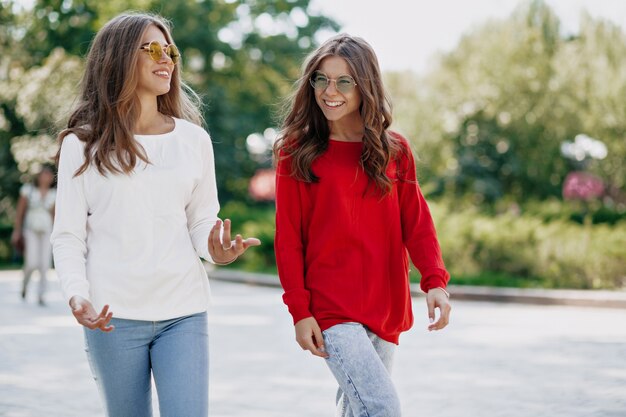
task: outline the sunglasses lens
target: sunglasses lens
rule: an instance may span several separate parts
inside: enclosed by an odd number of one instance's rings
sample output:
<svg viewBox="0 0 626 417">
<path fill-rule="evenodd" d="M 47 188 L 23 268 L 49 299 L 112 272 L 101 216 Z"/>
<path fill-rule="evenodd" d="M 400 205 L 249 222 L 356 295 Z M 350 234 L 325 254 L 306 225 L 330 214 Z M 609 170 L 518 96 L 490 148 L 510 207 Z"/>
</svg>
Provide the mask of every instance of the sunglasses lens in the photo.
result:
<svg viewBox="0 0 626 417">
<path fill-rule="evenodd" d="M 326 89 L 328 86 L 329 82 L 328 78 L 324 75 L 318 72 L 314 73 L 311 79 L 311 85 L 316 89 Z"/>
<path fill-rule="evenodd" d="M 149 43 L 147 48 L 144 49 L 149 53 L 150 58 L 156 62 L 159 62 L 163 57 L 163 49 L 160 43 L 155 41 Z M 173 45 L 168 45 L 165 49 L 165 53 L 172 61 L 176 65 L 180 58 L 180 53 L 177 47 Z"/>
<path fill-rule="evenodd" d="M 175 45 L 172 44 L 167 47 L 166 52 L 174 64 L 178 63 L 178 62 L 180 58 L 180 53 L 178 49 Z"/>
<path fill-rule="evenodd" d="M 150 56 L 152 60 L 157 61 L 161 59 L 162 54 L 162 50 L 161 45 L 157 42 L 151 42 L 148 47 L 148 51 Z"/>
<path fill-rule="evenodd" d="M 347 93 L 351 91 L 353 88 L 355 84 L 354 80 L 351 77 L 347 76 L 342 76 L 337 79 L 336 83 L 337 89 L 338 90 L 343 93 Z"/>
</svg>

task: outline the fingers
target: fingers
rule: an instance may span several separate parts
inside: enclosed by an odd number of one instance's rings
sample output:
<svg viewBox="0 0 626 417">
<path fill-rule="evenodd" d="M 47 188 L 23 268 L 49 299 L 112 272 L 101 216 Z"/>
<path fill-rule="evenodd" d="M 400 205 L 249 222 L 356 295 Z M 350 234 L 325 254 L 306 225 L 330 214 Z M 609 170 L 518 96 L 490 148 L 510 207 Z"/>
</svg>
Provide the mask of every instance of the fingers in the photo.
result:
<svg viewBox="0 0 626 417">
<path fill-rule="evenodd" d="M 429 322 L 432 323 L 435 321 L 435 299 L 427 296 L 427 306 L 428 312 Z"/>
<path fill-rule="evenodd" d="M 231 241 L 231 231 L 232 225 L 230 219 L 226 219 L 222 222 L 219 218 L 216 223 L 210 231 L 209 238 L 209 253 L 215 262 L 221 264 L 225 264 L 233 261 L 242 254 L 250 247 L 257 246 L 261 244 L 260 240 L 256 238 L 251 238 L 245 239 L 239 234 L 236 235 L 234 240 Z"/>
<path fill-rule="evenodd" d="M 226 219 L 223 223 L 219 218 L 210 231 L 208 241 L 209 254 L 216 263 L 221 264 L 226 264 L 231 262 L 236 258 L 236 254 L 232 249 L 232 245 L 226 238 L 230 239 L 230 220 Z M 224 231 L 222 234 L 222 225 L 224 227 Z M 220 238 L 223 234 L 224 239 Z M 224 242 L 229 242 L 228 245 Z M 226 244 L 229 247 L 225 247 Z"/>
<path fill-rule="evenodd" d="M 113 313 L 108 311 L 109 307 L 108 305 L 105 305 L 102 311 L 98 316 L 92 323 L 94 329 L 96 328 L 102 330 L 100 331 L 108 332 L 112 331 L 115 327 L 109 324 L 113 316 Z"/>
<path fill-rule="evenodd" d="M 436 322 L 432 323 L 428 326 L 428 330 L 431 331 L 436 330 L 440 330 L 444 328 L 448 325 L 449 321 L 450 314 L 451 308 L 450 304 L 446 302 L 438 307 L 440 312 L 440 317 Z"/>
<path fill-rule="evenodd" d="M 223 249 L 220 238 L 220 233 L 222 224 L 221 220 L 218 219 L 214 226 L 211 228 L 209 236 L 209 249 L 212 256 L 221 253 Z"/>
<path fill-rule="evenodd" d="M 252 246 L 257 246 L 261 245 L 261 241 L 259 239 L 255 238 L 248 238 L 244 240 L 243 241 L 244 250 Z"/>
<path fill-rule="evenodd" d="M 238 234 L 233 242 L 233 247 L 238 256 L 244 253 L 248 248 L 261 245 L 261 241 L 257 238 L 250 238 L 244 239 L 242 236 Z"/>
<path fill-rule="evenodd" d="M 228 250 L 232 247 L 231 236 L 231 223 L 230 219 L 225 219 L 223 223 L 224 225 L 222 237 L 222 247 L 224 251 Z"/>
<path fill-rule="evenodd" d="M 243 237 L 239 234 L 237 234 L 234 241 L 230 243 L 233 250 L 234 250 L 237 256 L 241 255 L 245 250 Z"/>
<path fill-rule="evenodd" d="M 441 315 L 440 319 L 438 320 L 439 324 L 439 326 L 436 330 L 442 329 L 448 325 L 449 324 L 449 320 L 451 309 L 451 305 L 446 303 L 446 304 L 440 307 Z"/>
<path fill-rule="evenodd" d="M 114 313 L 108 311 L 110 306 L 105 305 L 99 315 L 96 313 L 91 304 L 87 300 L 72 304 L 72 312 L 78 323 L 92 330 L 97 329 L 106 332 L 114 331 L 114 326 L 109 325 Z"/>
<path fill-rule="evenodd" d="M 296 325 L 296 340 L 303 350 L 308 350 L 312 354 L 321 358 L 327 358 L 328 356 L 324 349 L 324 339 L 322 336 L 322 332 L 316 320 L 312 317 L 300 320 Z"/>
<path fill-rule="evenodd" d="M 314 355 L 326 358 L 328 357 L 328 354 L 326 353 L 323 336 L 320 328 L 316 326 L 313 330 L 313 335 L 315 340 L 316 353 L 312 352 Z"/>
<path fill-rule="evenodd" d="M 328 354 L 324 350 L 323 339 L 321 331 L 317 322 L 312 316 L 301 320 L 295 325 L 296 335 L 296 340 L 303 350 L 307 350 L 312 354 L 319 357 L 327 358 Z"/>
<path fill-rule="evenodd" d="M 308 350 L 312 354 L 316 356 L 324 358 L 328 357 L 328 355 L 323 349 L 323 343 L 322 345 L 322 349 L 318 348 L 313 337 L 313 334 L 309 334 L 311 335 L 306 336 L 302 339 L 298 341 L 298 342 L 303 350 Z"/>
</svg>

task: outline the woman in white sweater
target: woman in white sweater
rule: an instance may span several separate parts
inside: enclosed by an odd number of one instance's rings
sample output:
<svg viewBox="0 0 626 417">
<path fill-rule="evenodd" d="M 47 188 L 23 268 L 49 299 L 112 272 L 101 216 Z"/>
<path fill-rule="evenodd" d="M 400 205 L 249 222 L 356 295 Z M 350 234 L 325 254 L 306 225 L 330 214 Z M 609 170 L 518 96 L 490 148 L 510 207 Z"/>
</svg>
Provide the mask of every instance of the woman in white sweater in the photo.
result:
<svg viewBox="0 0 626 417">
<path fill-rule="evenodd" d="M 125 14 L 112 19 L 99 31 L 90 48 L 79 102 L 60 138 L 61 145 L 58 155 L 58 187 L 54 228 L 51 238 L 56 268 L 63 292 L 77 321 L 85 327 L 85 342 L 90 364 L 108 416 L 151 417 L 151 375 L 155 379 L 161 416 L 207 417 L 208 413 L 208 343 L 206 310 L 209 298 L 208 279 L 200 258 L 218 264 L 231 263 L 249 247 L 261 244 L 257 238 L 230 237 L 230 221 L 220 221 L 211 138 L 203 128 L 196 95 L 182 83 L 180 76 L 180 56 L 166 23 L 159 17 L 142 14 Z"/>
</svg>

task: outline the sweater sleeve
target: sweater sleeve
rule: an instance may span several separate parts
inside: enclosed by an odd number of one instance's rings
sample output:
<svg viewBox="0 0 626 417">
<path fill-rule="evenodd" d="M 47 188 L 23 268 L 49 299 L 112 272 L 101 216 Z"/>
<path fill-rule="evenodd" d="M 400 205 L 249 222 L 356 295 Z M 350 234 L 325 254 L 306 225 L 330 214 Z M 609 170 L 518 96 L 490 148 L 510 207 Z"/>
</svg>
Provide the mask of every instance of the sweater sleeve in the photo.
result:
<svg viewBox="0 0 626 417">
<path fill-rule="evenodd" d="M 276 177 L 276 219 L 275 252 L 279 277 L 284 291 L 283 300 L 293 318 L 294 324 L 303 319 L 312 316 L 310 309 L 310 292 L 305 288 L 304 271 L 304 250 L 302 228 L 302 216 L 299 184 L 290 174 L 291 168 L 290 159 L 282 159 L 278 162 Z"/>
<path fill-rule="evenodd" d="M 186 207 L 187 225 L 195 251 L 201 257 L 210 262 L 213 262 L 208 250 L 208 239 L 211 229 L 217 221 L 220 207 L 218 199 L 215 172 L 214 154 L 210 137 L 204 130 L 200 145 L 200 157 L 202 161 L 202 173 L 200 178 L 194 189 L 190 200 Z"/>
<path fill-rule="evenodd" d="M 413 263 L 421 273 L 420 287 L 425 292 L 433 288 L 440 287 L 445 288 L 449 280 L 449 274 L 445 268 L 434 225 L 429 208 L 417 182 L 414 158 L 409 145 L 404 138 L 401 138 L 405 153 L 401 163 L 398 190 L 400 204 L 403 240 Z"/>
<path fill-rule="evenodd" d="M 84 162 L 84 147 L 75 135 L 71 134 L 64 138 L 61 148 L 58 171 L 55 217 L 51 240 L 56 270 L 61 286 L 64 298 L 69 301 L 73 295 L 77 295 L 89 300 L 89 283 L 86 276 L 87 232 L 87 219 L 89 210 L 84 191 L 84 174 L 74 176 L 74 174 Z"/>
</svg>

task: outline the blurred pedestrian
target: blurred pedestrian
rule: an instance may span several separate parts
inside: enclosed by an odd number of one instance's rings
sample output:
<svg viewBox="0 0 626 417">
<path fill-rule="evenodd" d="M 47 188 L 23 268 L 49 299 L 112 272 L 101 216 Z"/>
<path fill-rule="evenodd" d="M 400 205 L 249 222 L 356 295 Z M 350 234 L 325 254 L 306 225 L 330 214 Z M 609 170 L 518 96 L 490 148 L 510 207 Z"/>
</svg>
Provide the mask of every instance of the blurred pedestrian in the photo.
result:
<svg viewBox="0 0 626 417">
<path fill-rule="evenodd" d="M 55 262 L 63 292 L 77 321 L 84 326 L 86 350 L 108 417 L 147 417 L 152 415 L 151 377 L 156 385 L 161 416 L 207 417 L 208 413 L 208 355 L 207 306 L 209 299 L 209 285 L 201 257 L 216 264 L 231 263 L 249 247 L 261 244 L 256 238 L 244 239 L 239 235 L 231 242 L 229 220 L 220 221 L 211 138 L 203 128 L 197 97 L 181 80 L 180 55 L 164 19 L 147 14 L 123 14 L 106 23 L 94 38 L 88 54 L 79 102 L 60 138 L 57 208 L 52 240 Z"/>
<path fill-rule="evenodd" d="M 407 139 L 389 129 L 392 121 L 389 102 L 386 97 L 376 56 L 369 44 L 360 38 L 340 34 L 323 44 L 307 58 L 283 123 L 281 135 L 275 145 L 277 165 L 275 249 L 280 280 L 285 292 L 283 298 L 293 318 L 297 343 L 317 357 L 323 357 L 338 382 L 337 416 L 401 416 L 400 403 L 390 376 L 391 363 L 400 333 L 409 329 L 413 323 L 408 276 L 409 264 L 407 252 L 421 273 L 421 288 L 425 292 L 430 323 L 428 330 L 441 330 L 448 324 L 450 309 L 446 287 L 449 277 L 444 265 L 430 212 L 416 180 L 415 164 Z"/>
<path fill-rule="evenodd" d="M 40 306 L 45 306 L 45 294 L 47 286 L 47 273 L 51 265 L 52 251 L 51 253 L 50 236 L 52 231 L 56 191 L 54 187 L 54 171 L 52 166 L 44 164 L 36 176 L 34 183 L 28 183 L 23 185 L 20 190 L 20 195 L 17 206 L 15 223 L 11 239 L 12 245 L 23 253 L 23 277 L 21 293 L 21 298 L 26 301 L 28 286 L 33 274 L 37 269 L 39 275 L 38 300 Z"/>
</svg>

